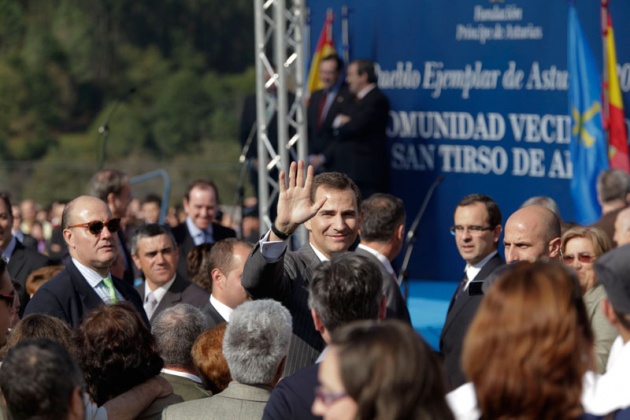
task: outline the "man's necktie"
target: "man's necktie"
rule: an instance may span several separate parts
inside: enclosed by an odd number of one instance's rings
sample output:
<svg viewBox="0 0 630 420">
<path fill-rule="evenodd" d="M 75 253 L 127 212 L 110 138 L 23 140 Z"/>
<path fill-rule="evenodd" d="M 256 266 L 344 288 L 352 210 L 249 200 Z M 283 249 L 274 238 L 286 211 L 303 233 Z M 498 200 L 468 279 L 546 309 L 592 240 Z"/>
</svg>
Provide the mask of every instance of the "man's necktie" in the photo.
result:
<svg viewBox="0 0 630 420">
<path fill-rule="evenodd" d="M 154 295 L 151 291 L 146 297 L 144 307 L 146 313 L 148 318 L 151 319 L 152 316 L 158 304 L 157 300 Z"/>
<path fill-rule="evenodd" d="M 108 276 L 102 279 L 104 284 L 107 288 L 109 292 L 109 303 L 117 303 L 119 300 L 112 279 Z"/>
<path fill-rule="evenodd" d="M 455 294 L 453 303 L 464 293 L 466 285 L 468 279 L 466 271 L 465 270 L 462 278 L 459 284 Z"/>
</svg>

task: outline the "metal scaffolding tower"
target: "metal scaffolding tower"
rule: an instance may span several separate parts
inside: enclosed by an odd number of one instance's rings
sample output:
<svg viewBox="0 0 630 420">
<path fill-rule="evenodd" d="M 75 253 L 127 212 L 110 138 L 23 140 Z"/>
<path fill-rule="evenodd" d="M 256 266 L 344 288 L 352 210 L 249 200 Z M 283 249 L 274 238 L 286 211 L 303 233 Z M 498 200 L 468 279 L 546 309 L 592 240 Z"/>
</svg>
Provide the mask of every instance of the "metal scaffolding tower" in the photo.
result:
<svg viewBox="0 0 630 420">
<path fill-rule="evenodd" d="M 256 74 L 257 144 L 259 205 L 261 224 L 261 234 L 266 232 L 271 226 L 270 209 L 279 194 L 278 180 L 270 178 L 270 172 L 275 168 L 287 171 L 291 161 L 307 158 L 307 136 L 305 102 L 305 68 L 303 35 L 305 18 L 305 9 L 304 0 L 287 0 L 291 3 L 288 8 L 285 0 L 254 0 L 255 14 Z M 278 135 L 277 150 L 268 137 L 268 125 L 274 113 L 277 113 Z M 294 85 L 294 96 L 288 96 L 290 83 Z M 306 233 L 301 229 L 300 239 L 304 242 Z M 268 89 L 275 85 L 275 96 Z M 296 133 L 289 139 L 290 128 Z"/>
</svg>

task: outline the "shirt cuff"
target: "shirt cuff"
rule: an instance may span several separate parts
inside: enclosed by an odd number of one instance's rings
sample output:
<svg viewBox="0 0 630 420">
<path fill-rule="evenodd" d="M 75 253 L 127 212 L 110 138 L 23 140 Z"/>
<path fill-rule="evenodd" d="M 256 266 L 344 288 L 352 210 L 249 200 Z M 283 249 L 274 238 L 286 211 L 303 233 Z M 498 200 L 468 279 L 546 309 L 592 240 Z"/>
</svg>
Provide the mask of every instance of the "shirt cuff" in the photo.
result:
<svg viewBox="0 0 630 420">
<path fill-rule="evenodd" d="M 283 241 L 269 241 L 269 237 L 271 232 L 270 230 L 259 240 L 261 253 L 264 259 L 269 263 L 277 262 L 279 260 L 286 250 L 288 242 L 288 239 Z"/>
</svg>

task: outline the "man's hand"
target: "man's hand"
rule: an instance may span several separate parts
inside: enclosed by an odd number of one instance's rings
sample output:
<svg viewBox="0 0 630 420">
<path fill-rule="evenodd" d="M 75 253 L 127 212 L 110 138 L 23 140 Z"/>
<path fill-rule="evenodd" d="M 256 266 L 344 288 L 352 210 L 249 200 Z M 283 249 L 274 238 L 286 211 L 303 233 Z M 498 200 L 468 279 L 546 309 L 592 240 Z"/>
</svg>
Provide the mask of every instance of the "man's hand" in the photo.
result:
<svg viewBox="0 0 630 420">
<path fill-rule="evenodd" d="M 280 190 L 275 227 L 280 231 L 287 234 L 292 234 L 298 227 L 301 224 L 313 217 L 324 204 L 327 198 L 323 198 L 314 204 L 311 200 L 311 188 L 314 175 L 314 171 L 312 166 L 308 166 L 305 179 L 304 174 L 304 161 L 299 161 L 298 163 L 292 162 L 289 169 L 289 178 L 288 187 L 286 184 L 286 175 L 284 171 L 281 171 L 279 177 L 279 186 Z M 281 240 L 271 231 L 270 238 L 271 241 Z"/>
</svg>

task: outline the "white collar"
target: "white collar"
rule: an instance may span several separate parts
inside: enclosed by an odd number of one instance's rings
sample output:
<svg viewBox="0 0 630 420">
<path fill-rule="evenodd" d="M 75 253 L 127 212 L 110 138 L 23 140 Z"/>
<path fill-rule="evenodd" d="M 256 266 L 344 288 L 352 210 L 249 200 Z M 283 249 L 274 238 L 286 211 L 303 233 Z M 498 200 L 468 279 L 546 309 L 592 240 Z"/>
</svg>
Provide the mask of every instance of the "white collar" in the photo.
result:
<svg viewBox="0 0 630 420">
<path fill-rule="evenodd" d="M 202 380 L 197 376 L 187 372 L 165 368 L 164 368 L 160 371 L 163 373 L 185 378 L 189 379 L 199 384 L 202 384 Z"/>
<path fill-rule="evenodd" d="M 328 257 L 327 257 L 322 253 L 311 243 L 309 243 L 309 244 L 315 253 L 318 258 L 321 262 L 326 262 L 330 260 Z"/>
<path fill-rule="evenodd" d="M 227 321 L 225 322 L 229 322 L 231 314 L 233 311 L 233 309 L 216 299 L 212 293 L 210 297 L 210 302 L 221 316 Z"/>
<path fill-rule="evenodd" d="M 374 83 L 370 83 L 372 84 L 369 84 L 358 92 L 356 95 L 357 99 L 361 100 L 362 99 L 371 91 L 376 87 L 376 84 Z"/>
<path fill-rule="evenodd" d="M 358 247 L 370 253 L 376 257 L 386 269 L 387 271 L 390 275 L 394 275 L 395 274 L 392 266 L 390 261 L 382 254 L 378 251 L 372 248 L 361 243 L 358 246 Z"/>
<path fill-rule="evenodd" d="M 174 282 L 176 278 L 177 274 L 175 274 L 171 280 L 163 285 L 159 287 L 154 290 L 151 290 L 147 280 L 145 280 L 145 303 L 149 293 L 152 293 L 156 300 L 158 304 L 159 304 L 167 292 Z"/>
<path fill-rule="evenodd" d="M 13 253 L 16 246 L 16 242 L 17 240 L 15 236 L 12 236 L 12 237 L 9 243 L 6 248 L 2 251 L 2 256 L 7 262 L 10 260 L 12 253 Z"/>
<path fill-rule="evenodd" d="M 495 250 L 489 254 L 476 264 L 472 265 L 467 264 L 465 268 L 466 275 L 468 280 L 466 286 L 467 288 L 468 283 L 474 279 L 488 262 L 492 258 L 497 254 L 497 250 Z"/>
<path fill-rule="evenodd" d="M 80 273 L 90 285 L 93 289 L 102 281 L 104 277 L 108 277 L 112 278 L 111 276 L 111 272 L 108 271 L 107 275 L 103 276 L 97 272 L 93 269 L 82 264 L 76 259 L 72 256 L 72 261 L 75 265 Z"/>
</svg>

